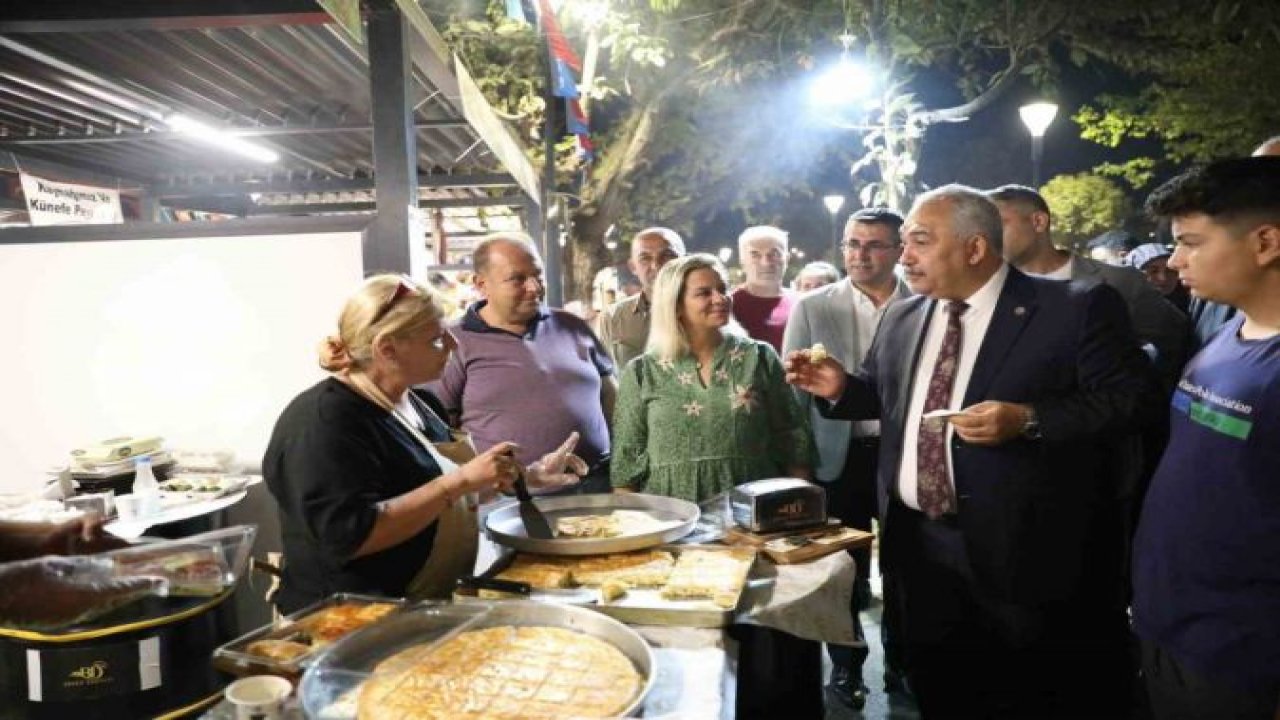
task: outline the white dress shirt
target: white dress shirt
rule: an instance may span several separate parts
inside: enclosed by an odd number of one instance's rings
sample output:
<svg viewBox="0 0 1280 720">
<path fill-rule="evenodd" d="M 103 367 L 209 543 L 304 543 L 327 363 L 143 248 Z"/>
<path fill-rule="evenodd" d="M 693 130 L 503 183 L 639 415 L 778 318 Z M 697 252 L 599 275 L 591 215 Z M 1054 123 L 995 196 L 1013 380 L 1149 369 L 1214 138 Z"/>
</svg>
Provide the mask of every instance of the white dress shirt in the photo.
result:
<svg viewBox="0 0 1280 720">
<path fill-rule="evenodd" d="M 1041 274 L 1028 272 L 1024 270 L 1023 272 L 1034 277 L 1038 277 L 1051 280 L 1068 281 L 1072 279 L 1074 266 L 1074 256 L 1069 255 L 1066 262 L 1058 268 L 1048 273 Z"/>
<path fill-rule="evenodd" d="M 845 280 L 852 287 L 853 308 L 857 338 L 858 360 L 860 364 L 872 344 L 879 323 L 892 300 L 888 301 L 877 307 L 872 299 L 850 280 Z M 852 434 L 856 437 L 878 437 L 880 433 L 880 422 L 876 420 L 852 421 Z"/>
<path fill-rule="evenodd" d="M 898 482 L 899 492 L 904 503 L 914 509 L 920 509 L 917 497 L 917 454 L 919 430 L 928 388 L 941 347 L 947 324 L 947 307 L 950 301 L 937 301 L 934 305 L 915 374 L 904 427 L 904 438 Z M 978 291 L 965 300 L 969 307 L 961 317 L 961 338 L 958 365 L 954 379 L 949 408 L 960 409 L 980 349 L 1008 274 L 1008 265 L 1003 265 Z M 944 442 L 949 479 L 954 490 L 951 445 L 954 429 L 948 422 Z"/>
</svg>

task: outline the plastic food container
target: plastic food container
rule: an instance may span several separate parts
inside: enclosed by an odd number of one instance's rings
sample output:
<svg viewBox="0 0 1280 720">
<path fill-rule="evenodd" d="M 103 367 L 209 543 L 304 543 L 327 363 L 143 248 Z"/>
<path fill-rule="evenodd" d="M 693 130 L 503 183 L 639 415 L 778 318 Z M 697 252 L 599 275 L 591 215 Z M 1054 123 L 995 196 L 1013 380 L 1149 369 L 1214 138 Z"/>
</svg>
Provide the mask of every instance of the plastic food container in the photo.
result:
<svg viewBox="0 0 1280 720">
<path fill-rule="evenodd" d="M 638 708 L 654 683 L 657 669 L 652 649 L 634 630 L 613 619 L 583 608 L 528 602 L 502 604 L 420 605 L 348 636 L 320 655 L 306 670 L 299 688 L 299 694 L 307 717 L 319 720 L 356 720 L 358 688 L 373 672 L 378 663 L 396 653 L 416 645 L 439 644 L 461 632 L 499 626 L 543 626 L 574 630 L 607 642 L 623 653 L 642 676 L 641 688 L 622 714 L 630 716 Z"/>
<path fill-rule="evenodd" d="M 200 473 L 225 473 L 231 471 L 234 458 L 234 452 L 226 449 L 175 449 L 170 451 L 170 455 L 177 465 L 177 472 Z"/>
<path fill-rule="evenodd" d="M 168 594 L 174 596 L 214 596 L 233 586 L 246 570 L 256 532 L 256 526 L 242 525 L 201 534 L 178 540 L 142 544 L 101 555 L 114 562 L 117 576 L 159 576 L 168 580 Z"/>
<path fill-rule="evenodd" d="M 300 676 L 305 667 L 337 638 L 316 638 L 317 623 L 323 621 L 326 614 L 341 606 L 358 608 L 379 605 L 394 605 L 397 611 L 405 606 L 405 600 L 348 593 L 339 593 L 286 616 L 278 622 L 259 628 L 217 648 L 213 656 L 214 666 L 218 669 L 237 676 L 268 674 L 292 678 Z M 381 621 L 377 618 L 364 624 L 371 624 Z M 287 656 L 290 650 L 297 650 L 297 654 Z M 273 656 L 266 651 L 277 651 Z"/>
</svg>

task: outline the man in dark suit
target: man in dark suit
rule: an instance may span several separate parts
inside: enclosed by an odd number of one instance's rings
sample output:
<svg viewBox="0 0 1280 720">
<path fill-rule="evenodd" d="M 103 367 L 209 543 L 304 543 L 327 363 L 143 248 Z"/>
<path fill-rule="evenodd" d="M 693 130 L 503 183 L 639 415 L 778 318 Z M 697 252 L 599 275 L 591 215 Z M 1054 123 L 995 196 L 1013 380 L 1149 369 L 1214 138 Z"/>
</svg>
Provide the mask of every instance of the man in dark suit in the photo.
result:
<svg viewBox="0 0 1280 720">
<path fill-rule="evenodd" d="M 1190 328 L 1187 316 L 1166 299 L 1133 267 L 1113 265 L 1056 248 L 1052 240 L 1052 217 L 1048 204 L 1037 190 L 1021 185 L 1006 185 L 987 192 L 988 197 L 995 202 L 1003 221 L 1003 255 L 1008 263 L 1026 274 L 1053 279 L 1106 284 L 1117 290 L 1125 301 L 1138 342 L 1151 357 L 1170 392 L 1190 352 Z"/>
<path fill-rule="evenodd" d="M 1113 577 L 1117 567 L 1107 506 L 1113 496 L 1104 440 L 1132 432 L 1160 411 L 1156 377 L 1134 339 L 1123 300 L 1110 286 L 1055 282 L 1028 277 L 1002 261 L 1002 222 L 996 206 L 977 190 L 951 184 L 919 197 L 903 228 L 905 277 L 918 296 L 891 305 L 862 367 L 852 376 L 831 358 L 814 364 L 803 351 L 787 356 L 788 381 L 820 398 L 831 417 L 881 419 L 878 497 L 883 517 L 882 559 L 898 582 L 912 684 L 925 717 L 1098 717 L 1124 714 L 1125 630 L 1111 621 L 1115 602 L 1102 578 Z M 939 420 L 939 413 L 961 408 L 963 413 Z"/>
</svg>

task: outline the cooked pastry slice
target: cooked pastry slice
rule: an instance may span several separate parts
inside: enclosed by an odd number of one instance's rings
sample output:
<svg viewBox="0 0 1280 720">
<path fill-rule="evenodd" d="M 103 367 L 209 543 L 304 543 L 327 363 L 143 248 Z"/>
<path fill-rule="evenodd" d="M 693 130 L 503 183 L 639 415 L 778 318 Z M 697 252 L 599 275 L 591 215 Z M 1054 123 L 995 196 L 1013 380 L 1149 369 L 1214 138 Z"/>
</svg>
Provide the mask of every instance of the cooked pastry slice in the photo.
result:
<svg viewBox="0 0 1280 720">
<path fill-rule="evenodd" d="M 571 571 L 563 559 L 544 556 L 520 554 L 516 556 L 511 565 L 496 575 L 496 579 L 524 582 L 537 589 L 558 589 L 571 587 Z"/>
<path fill-rule="evenodd" d="M 708 599 L 721 607 L 732 609 L 736 604 L 754 559 L 754 555 L 729 551 L 687 550 L 680 555 L 669 579 L 661 593 L 665 599 Z"/>
<path fill-rule="evenodd" d="M 329 643 L 396 610 L 398 606 L 392 603 L 341 603 L 324 609 L 301 620 L 307 632 L 316 644 L 324 644 Z"/>
<path fill-rule="evenodd" d="M 294 641 L 277 639 L 264 639 L 249 644 L 245 649 L 248 654 L 278 661 L 288 661 L 305 654 L 311 650 L 311 646 Z"/>
<path fill-rule="evenodd" d="M 601 515 L 569 516 L 558 518 L 556 524 L 556 532 L 558 537 L 565 538 L 600 538 L 617 537 L 623 533 L 615 517 L 610 515 Z"/>
<path fill-rule="evenodd" d="M 675 564 L 675 557 L 667 551 L 646 550 L 633 552 L 575 558 L 571 567 L 573 579 L 577 584 L 590 587 L 599 586 L 610 581 L 619 582 L 631 587 L 661 587 L 667 580 Z"/>
<path fill-rule="evenodd" d="M 672 524 L 654 517 L 650 512 L 640 510 L 616 510 L 606 515 L 567 516 L 557 519 L 557 536 L 564 538 L 602 538 L 638 535 L 662 530 Z"/>
<path fill-rule="evenodd" d="M 607 603 L 612 602 L 622 597 L 627 593 L 628 587 L 626 583 L 618 580 L 607 580 L 600 585 L 601 601 Z"/>
</svg>

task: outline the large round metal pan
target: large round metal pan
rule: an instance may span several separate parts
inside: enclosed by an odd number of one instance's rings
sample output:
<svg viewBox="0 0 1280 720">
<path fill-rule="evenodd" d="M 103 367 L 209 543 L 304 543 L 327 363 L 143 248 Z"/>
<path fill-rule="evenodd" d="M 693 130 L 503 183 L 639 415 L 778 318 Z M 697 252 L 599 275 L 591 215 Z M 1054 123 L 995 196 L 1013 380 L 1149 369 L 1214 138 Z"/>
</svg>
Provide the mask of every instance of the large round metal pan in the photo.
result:
<svg viewBox="0 0 1280 720">
<path fill-rule="evenodd" d="M 605 538 L 572 538 L 536 539 L 528 537 L 519 513 L 518 503 L 513 502 L 497 507 L 488 514 L 485 520 L 485 531 L 492 541 L 520 551 L 552 555 L 587 555 L 615 553 L 643 549 L 678 540 L 692 531 L 700 516 L 699 506 L 688 501 L 661 496 L 632 493 L 617 493 L 534 498 L 534 502 L 545 515 L 553 528 L 561 516 L 608 515 L 616 510 L 637 510 L 646 512 L 667 525 L 660 530 Z"/>
<path fill-rule="evenodd" d="M 625 655 L 644 678 L 641 689 L 622 715 L 629 716 L 638 708 L 655 682 L 657 669 L 653 651 L 642 637 L 622 623 L 596 612 L 576 607 L 530 602 L 454 605 L 423 605 L 384 618 L 339 640 L 322 654 L 303 676 L 298 690 L 307 717 L 322 720 L 356 720 L 355 700 L 359 687 L 380 661 L 412 645 L 440 643 L 459 632 L 502 626 L 543 626 L 575 630 L 609 643 Z"/>
</svg>

